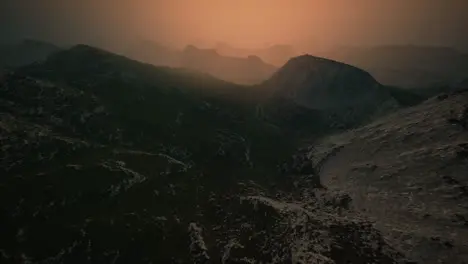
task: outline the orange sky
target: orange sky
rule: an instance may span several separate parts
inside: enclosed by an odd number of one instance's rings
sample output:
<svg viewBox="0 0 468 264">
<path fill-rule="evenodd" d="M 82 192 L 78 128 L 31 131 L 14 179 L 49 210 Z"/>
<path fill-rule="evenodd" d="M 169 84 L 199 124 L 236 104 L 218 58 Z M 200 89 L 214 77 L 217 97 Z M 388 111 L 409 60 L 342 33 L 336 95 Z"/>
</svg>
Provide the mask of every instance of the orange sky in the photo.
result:
<svg viewBox="0 0 468 264">
<path fill-rule="evenodd" d="M 468 10 L 468 1 L 464 0 L 394 0 L 390 1 L 382 0 L 234 0 L 172 0 L 159 2 L 149 1 L 153 4 L 141 4 L 142 7 L 154 6 L 137 12 L 143 25 L 161 25 L 168 37 L 183 42 L 198 40 L 213 41 L 222 40 L 239 45 L 259 45 L 270 42 L 297 42 L 309 39 L 326 42 L 392 42 L 410 42 L 425 41 L 434 42 L 441 41 L 448 36 L 456 41 L 454 35 L 464 33 L 455 31 L 463 29 L 460 25 L 466 20 L 466 15 L 462 10 Z M 146 28 L 142 25 L 140 29 L 144 35 L 148 33 Z"/>
<path fill-rule="evenodd" d="M 167 10 L 163 16 L 153 17 L 149 14 L 145 17 L 156 20 L 148 24 L 166 23 L 169 25 L 168 29 L 175 38 L 179 38 L 183 41 L 198 40 L 214 41 L 223 40 L 238 45 L 249 46 L 258 45 L 262 45 L 267 42 L 282 42 L 287 41 L 285 37 L 289 38 L 298 36 L 300 32 L 293 32 L 303 28 L 303 26 L 309 22 L 307 9 L 302 8 L 301 1 L 292 1 L 287 5 L 285 1 L 265 0 L 249 1 L 245 0 L 231 1 L 215 1 L 211 0 L 191 1 L 186 1 L 176 0 L 173 2 L 167 2 L 161 5 L 164 10 Z"/>
<path fill-rule="evenodd" d="M 468 17 L 465 12 L 468 8 L 468 0 L 99 0 L 44 0 L 40 1 L 18 0 L 2 0 L 0 4 L 0 40 L 13 37 L 29 36 L 71 42 L 92 42 L 106 45 L 115 44 L 117 39 L 122 40 L 139 37 L 151 38 L 155 40 L 183 45 L 190 43 L 199 43 L 212 44 L 217 41 L 226 41 L 238 46 L 251 47 L 260 47 L 267 43 L 271 43 L 355 45 L 398 44 L 468 46 Z"/>
</svg>

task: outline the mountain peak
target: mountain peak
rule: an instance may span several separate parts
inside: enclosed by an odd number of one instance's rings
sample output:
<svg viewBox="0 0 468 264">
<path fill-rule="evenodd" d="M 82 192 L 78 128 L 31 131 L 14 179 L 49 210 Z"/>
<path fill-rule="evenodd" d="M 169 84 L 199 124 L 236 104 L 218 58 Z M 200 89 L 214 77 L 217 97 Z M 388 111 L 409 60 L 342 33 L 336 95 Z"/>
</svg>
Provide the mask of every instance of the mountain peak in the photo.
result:
<svg viewBox="0 0 468 264">
<path fill-rule="evenodd" d="M 300 105 L 313 109 L 338 108 L 359 104 L 363 100 L 372 100 L 373 95 L 378 94 L 380 85 L 369 73 L 356 67 L 328 59 L 306 54 L 292 58 L 281 68 L 274 74 L 272 78 L 265 83 L 270 89 L 274 89 L 276 93 L 293 100 Z"/>
<path fill-rule="evenodd" d="M 74 46 L 73 46 L 65 52 L 71 52 L 88 53 L 92 53 L 107 54 L 111 54 L 110 52 L 100 49 L 96 47 L 91 46 L 84 44 L 78 44 Z"/>
<path fill-rule="evenodd" d="M 44 62 L 50 64 L 60 64 L 69 65 L 66 67 L 80 67 L 86 65 L 86 67 L 96 67 L 98 63 L 102 63 L 104 61 L 113 60 L 121 56 L 112 53 L 95 47 L 83 44 L 78 44 L 68 49 L 57 52 L 52 55 Z"/>
<path fill-rule="evenodd" d="M 337 67 L 344 68 L 353 69 L 362 73 L 371 76 L 368 72 L 354 66 L 341 62 L 326 58 L 314 56 L 309 54 L 302 54 L 304 55 L 297 56 L 290 59 L 287 62 L 282 68 L 283 69 L 290 67 Z"/>
</svg>

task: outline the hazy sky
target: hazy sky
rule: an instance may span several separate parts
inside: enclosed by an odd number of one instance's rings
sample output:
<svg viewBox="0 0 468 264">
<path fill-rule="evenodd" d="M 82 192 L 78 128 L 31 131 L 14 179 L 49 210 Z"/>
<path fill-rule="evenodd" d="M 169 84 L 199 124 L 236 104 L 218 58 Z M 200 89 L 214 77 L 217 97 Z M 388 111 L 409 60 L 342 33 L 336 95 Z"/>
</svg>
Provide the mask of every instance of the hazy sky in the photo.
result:
<svg viewBox="0 0 468 264">
<path fill-rule="evenodd" d="M 261 47 L 268 43 L 362 45 L 396 44 L 437 45 L 453 46 L 468 49 L 468 0 L 100 0 L 0 0 L 0 41 L 12 41 L 26 37 L 38 38 L 63 43 L 73 43 L 80 42 L 109 47 L 118 47 L 127 41 L 141 37 L 182 45 L 189 43 L 210 45 L 217 41 L 225 41 L 238 46 L 251 47 Z"/>
</svg>

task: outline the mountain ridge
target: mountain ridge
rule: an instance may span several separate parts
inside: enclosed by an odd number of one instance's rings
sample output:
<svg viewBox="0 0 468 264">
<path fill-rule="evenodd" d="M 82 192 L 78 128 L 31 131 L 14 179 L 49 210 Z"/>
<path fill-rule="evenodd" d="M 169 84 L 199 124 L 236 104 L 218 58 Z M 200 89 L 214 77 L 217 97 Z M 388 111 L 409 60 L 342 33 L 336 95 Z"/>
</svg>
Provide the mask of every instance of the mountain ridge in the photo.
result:
<svg viewBox="0 0 468 264">
<path fill-rule="evenodd" d="M 181 68 L 187 68 L 207 73 L 224 80 L 240 84 L 249 85 L 258 83 L 269 77 L 276 69 L 276 67 L 264 62 L 260 57 L 247 57 L 243 58 L 231 56 L 225 56 L 220 54 L 214 49 L 202 49 L 192 45 L 188 45 L 182 50 L 171 49 L 153 42 L 139 44 L 144 48 L 138 48 L 134 51 L 130 50 L 123 54 L 144 62 L 159 66 L 167 66 Z"/>
<path fill-rule="evenodd" d="M 303 113 L 307 112 L 320 119 L 322 124 L 328 124 L 336 128 L 345 129 L 357 126 L 401 108 L 422 102 L 425 98 L 407 90 L 381 85 L 367 72 L 356 67 L 336 61 L 310 55 L 304 55 L 291 59 L 268 80 L 261 84 L 261 89 L 271 91 L 264 105 L 265 111 L 281 114 L 282 109 L 305 108 L 298 111 Z"/>
<path fill-rule="evenodd" d="M 354 208 L 359 201 L 354 193 L 333 189 L 329 182 L 321 178 L 323 171 L 313 160 L 320 156 L 300 141 L 306 138 L 320 146 L 324 135 L 355 127 L 366 121 L 379 108 L 370 108 L 363 119 L 357 111 L 350 119 L 348 108 L 335 112 L 307 108 L 286 97 L 276 96 L 273 87 L 235 85 L 195 71 L 149 65 L 85 45 L 55 53 L 45 61 L 25 66 L 4 75 L 0 81 L 0 170 L 0 179 L 0 261 L 7 263 L 29 262 L 38 263 L 147 263 L 151 261 L 159 263 L 292 263 L 411 263 L 418 253 L 410 254 L 388 237 L 388 232 L 376 226 L 372 214 L 364 217 Z"/>
</svg>

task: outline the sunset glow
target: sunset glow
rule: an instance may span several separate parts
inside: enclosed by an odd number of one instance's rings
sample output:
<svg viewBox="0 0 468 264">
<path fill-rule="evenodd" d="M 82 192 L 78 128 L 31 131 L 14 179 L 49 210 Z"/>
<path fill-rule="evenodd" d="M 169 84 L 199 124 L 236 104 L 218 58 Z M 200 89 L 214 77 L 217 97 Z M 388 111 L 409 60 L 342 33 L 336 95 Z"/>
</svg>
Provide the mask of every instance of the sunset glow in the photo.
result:
<svg viewBox="0 0 468 264">
<path fill-rule="evenodd" d="M 219 41 L 227 42 L 234 45 L 248 47 L 262 47 L 267 44 L 324 45 L 354 45 L 415 44 L 457 46 L 468 46 L 468 23 L 465 12 L 468 3 L 464 0 L 449 0 L 445 1 L 421 0 L 405 1 L 401 0 L 385 1 L 359 0 L 348 1 L 340 0 L 239 0 L 235 1 L 219 0 L 140 0 L 62 1 L 56 0 L 34 1 L 19 1 L 7 0 L 0 9 L 0 23 L 4 38 L 38 37 L 55 41 L 72 43 L 85 40 L 95 44 L 108 45 L 137 38 L 147 38 L 162 42 L 183 46 L 190 43 L 209 46 Z"/>
</svg>

